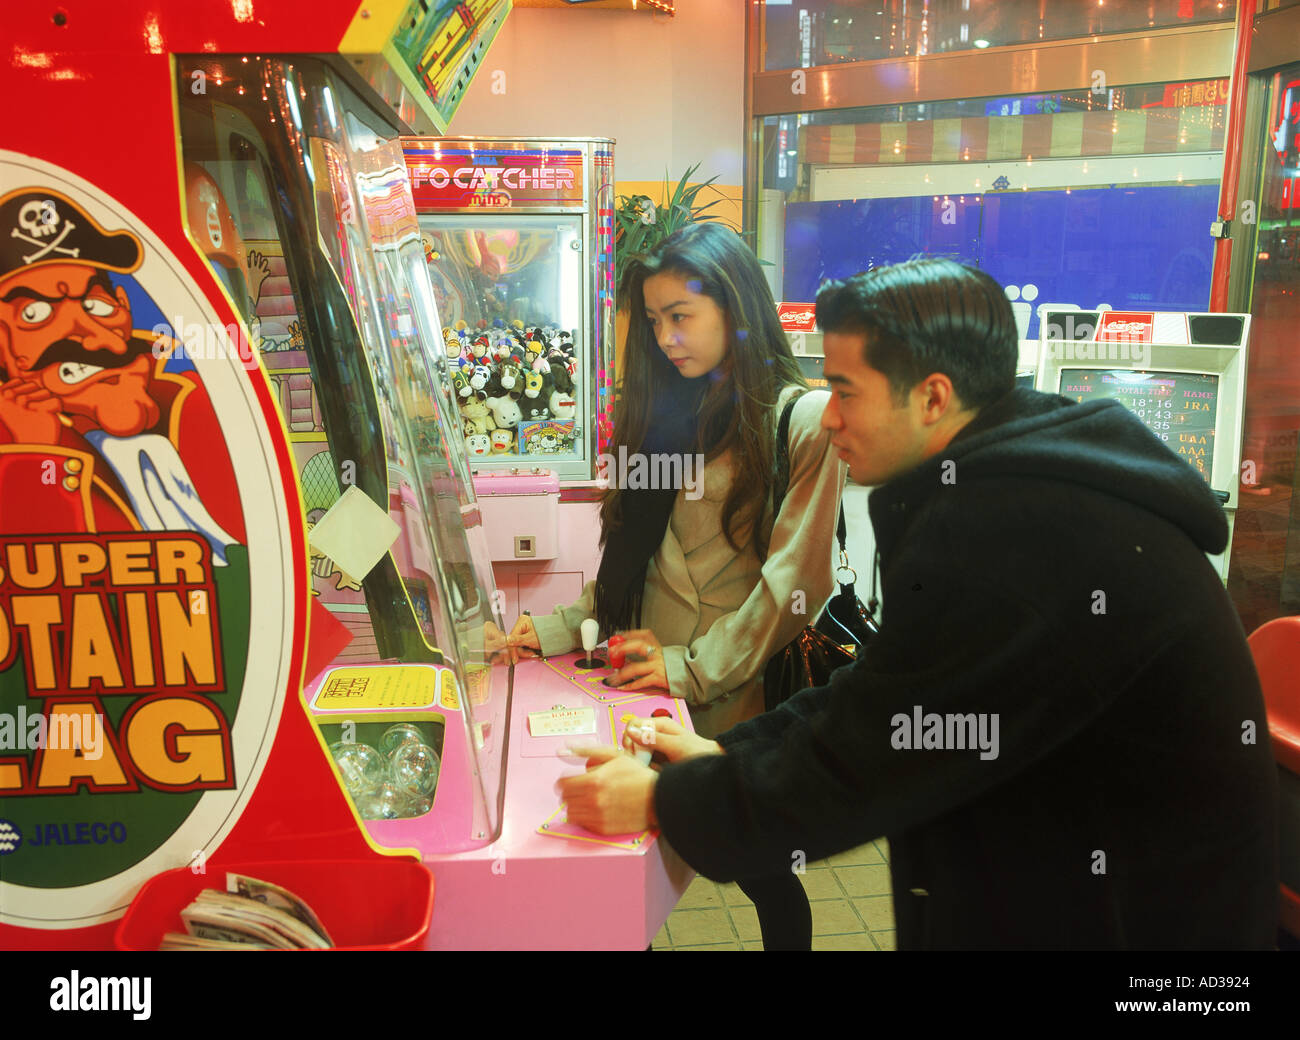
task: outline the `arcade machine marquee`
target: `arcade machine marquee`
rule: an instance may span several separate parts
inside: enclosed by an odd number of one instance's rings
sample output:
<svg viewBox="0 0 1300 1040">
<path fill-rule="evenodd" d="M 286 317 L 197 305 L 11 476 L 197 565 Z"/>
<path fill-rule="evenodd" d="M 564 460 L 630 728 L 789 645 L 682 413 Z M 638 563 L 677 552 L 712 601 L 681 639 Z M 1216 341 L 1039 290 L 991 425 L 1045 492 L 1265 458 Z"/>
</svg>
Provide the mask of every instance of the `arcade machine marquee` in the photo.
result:
<svg viewBox="0 0 1300 1040">
<path fill-rule="evenodd" d="M 14 380 L 0 416 L 0 710 L 81 728 L 72 741 L 0 746 L 0 946 L 68 947 L 153 944 L 162 931 L 137 928 L 154 878 L 230 867 L 255 875 L 258 862 L 327 864 L 334 890 L 317 909 L 328 928 L 332 905 L 399 899 L 403 884 L 374 883 L 374 864 L 424 864 L 437 888 L 431 923 L 419 942 L 431 948 L 645 948 L 692 876 L 654 832 L 602 838 L 567 824 L 554 782 L 582 765 L 558 754 L 574 743 L 617 743 L 627 715 L 667 714 L 690 726 L 678 700 L 611 689 L 575 655 L 511 665 L 438 312 L 399 136 L 445 126 L 429 101 L 391 95 L 365 73 L 375 59 L 340 61 L 333 52 L 392 55 L 399 27 L 432 47 L 412 4 L 293 4 L 250 27 L 229 4 L 212 3 L 160 25 L 145 3 L 133 15 L 153 33 L 72 21 L 61 38 L 36 14 L 15 24 L 16 47 L 47 58 L 0 72 L 5 95 L 89 106 L 108 79 L 137 98 L 140 138 L 176 143 L 174 158 L 134 172 L 92 160 L 57 135 L 0 154 L 1 384 Z M 45 76 L 64 56 L 74 50 L 77 76 Z M 479 4 L 492 33 L 509 5 Z M 381 945 L 383 937 L 356 933 L 348 945 Z M 318 53 L 286 54 L 290 38 Z M 160 923 L 181 907 L 152 907 Z M 487 45 L 466 41 L 475 63 Z"/>
</svg>

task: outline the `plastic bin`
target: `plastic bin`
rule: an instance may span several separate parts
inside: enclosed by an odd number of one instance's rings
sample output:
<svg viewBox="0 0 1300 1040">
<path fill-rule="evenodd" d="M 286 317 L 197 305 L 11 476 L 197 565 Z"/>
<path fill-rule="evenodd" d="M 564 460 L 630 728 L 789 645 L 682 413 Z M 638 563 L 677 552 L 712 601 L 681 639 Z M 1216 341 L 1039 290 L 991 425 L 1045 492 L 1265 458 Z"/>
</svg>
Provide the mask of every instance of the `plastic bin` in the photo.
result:
<svg viewBox="0 0 1300 1040">
<path fill-rule="evenodd" d="M 185 932 L 179 913 L 206 888 L 225 890 L 225 875 L 229 871 L 272 882 L 299 896 L 314 909 L 339 950 L 396 950 L 420 948 L 430 927 L 434 898 L 434 876 L 423 863 L 403 858 L 357 861 L 314 861 L 208 862 L 205 874 L 195 874 L 187 867 L 167 871 L 147 881 L 134 898 L 115 933 L 115 946 L 121 950 L 156 951 L 166 932 Z"/>
</svg>

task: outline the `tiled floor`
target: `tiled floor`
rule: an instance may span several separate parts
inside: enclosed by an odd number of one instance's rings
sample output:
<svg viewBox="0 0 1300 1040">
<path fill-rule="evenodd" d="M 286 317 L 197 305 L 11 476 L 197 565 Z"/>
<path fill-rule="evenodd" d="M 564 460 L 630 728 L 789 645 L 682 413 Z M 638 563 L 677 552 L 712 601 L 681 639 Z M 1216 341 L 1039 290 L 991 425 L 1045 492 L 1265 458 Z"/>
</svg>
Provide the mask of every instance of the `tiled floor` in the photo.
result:
<svg viewBox="0 0 1300 1040">
<path fill-rule="evenodd" d="M 894 927 L 886 842 L 882 839 L 809 866 L 801 877 L 813 911 L 813 950 L 894 950 Z M 653 942 L 654 950 L 763 950 L 754 906 L 734 884 L 718 884 L 698 876 Z"/>
</svg>

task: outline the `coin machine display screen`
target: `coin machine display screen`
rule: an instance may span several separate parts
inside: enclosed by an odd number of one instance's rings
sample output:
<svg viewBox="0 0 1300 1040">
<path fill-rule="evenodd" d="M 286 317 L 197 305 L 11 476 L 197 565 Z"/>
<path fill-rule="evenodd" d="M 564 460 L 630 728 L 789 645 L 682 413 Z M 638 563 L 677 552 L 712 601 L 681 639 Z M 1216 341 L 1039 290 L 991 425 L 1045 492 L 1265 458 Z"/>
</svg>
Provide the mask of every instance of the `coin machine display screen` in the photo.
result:
<svg viewBox="0 0 1300 1040">
<path fill-rule="evenodd" d="M 1117 399 L 1173 451 L 1192 465 L 1209 482 L 1214 454 L 1220 378 L 1215 374 L 1162 371 L 1079 369 L 1061 369 L 1059 393 L 1081 403 L 1101 399 Z"/>
</svg>

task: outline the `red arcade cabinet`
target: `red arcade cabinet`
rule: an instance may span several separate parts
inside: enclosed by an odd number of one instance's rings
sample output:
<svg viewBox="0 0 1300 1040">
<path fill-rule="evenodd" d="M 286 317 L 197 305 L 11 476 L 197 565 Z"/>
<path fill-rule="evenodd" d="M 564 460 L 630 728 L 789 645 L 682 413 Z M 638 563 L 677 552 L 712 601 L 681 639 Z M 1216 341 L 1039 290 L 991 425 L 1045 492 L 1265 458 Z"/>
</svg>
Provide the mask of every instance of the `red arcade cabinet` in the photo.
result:
<svg viewBox="0 0 1300 1040">
<path fill-rule="evenodd" d="M 627 713 L 686 715 L 670 697 L 622 696 L 568 658 L 511 665 L 501 650 L 506 623 L 495 591 L 399 136 L 440 133 L 510 7 L 508 1 L 456 4 L 415 1 L 126 3 L 14 10 L 7 17 L 13 56 L 0 70 L 11 117 L 0 150 L 0 947 L 153 948 L 194 893 L 236 870 L 297 890 L 344 946 L 644 948 L 691 877 L 653 832 L 601 840 L 566 823 L 553 783 L 581 766 L 556 757 L 562 745 L 615 742 Z"/>
</svg>

